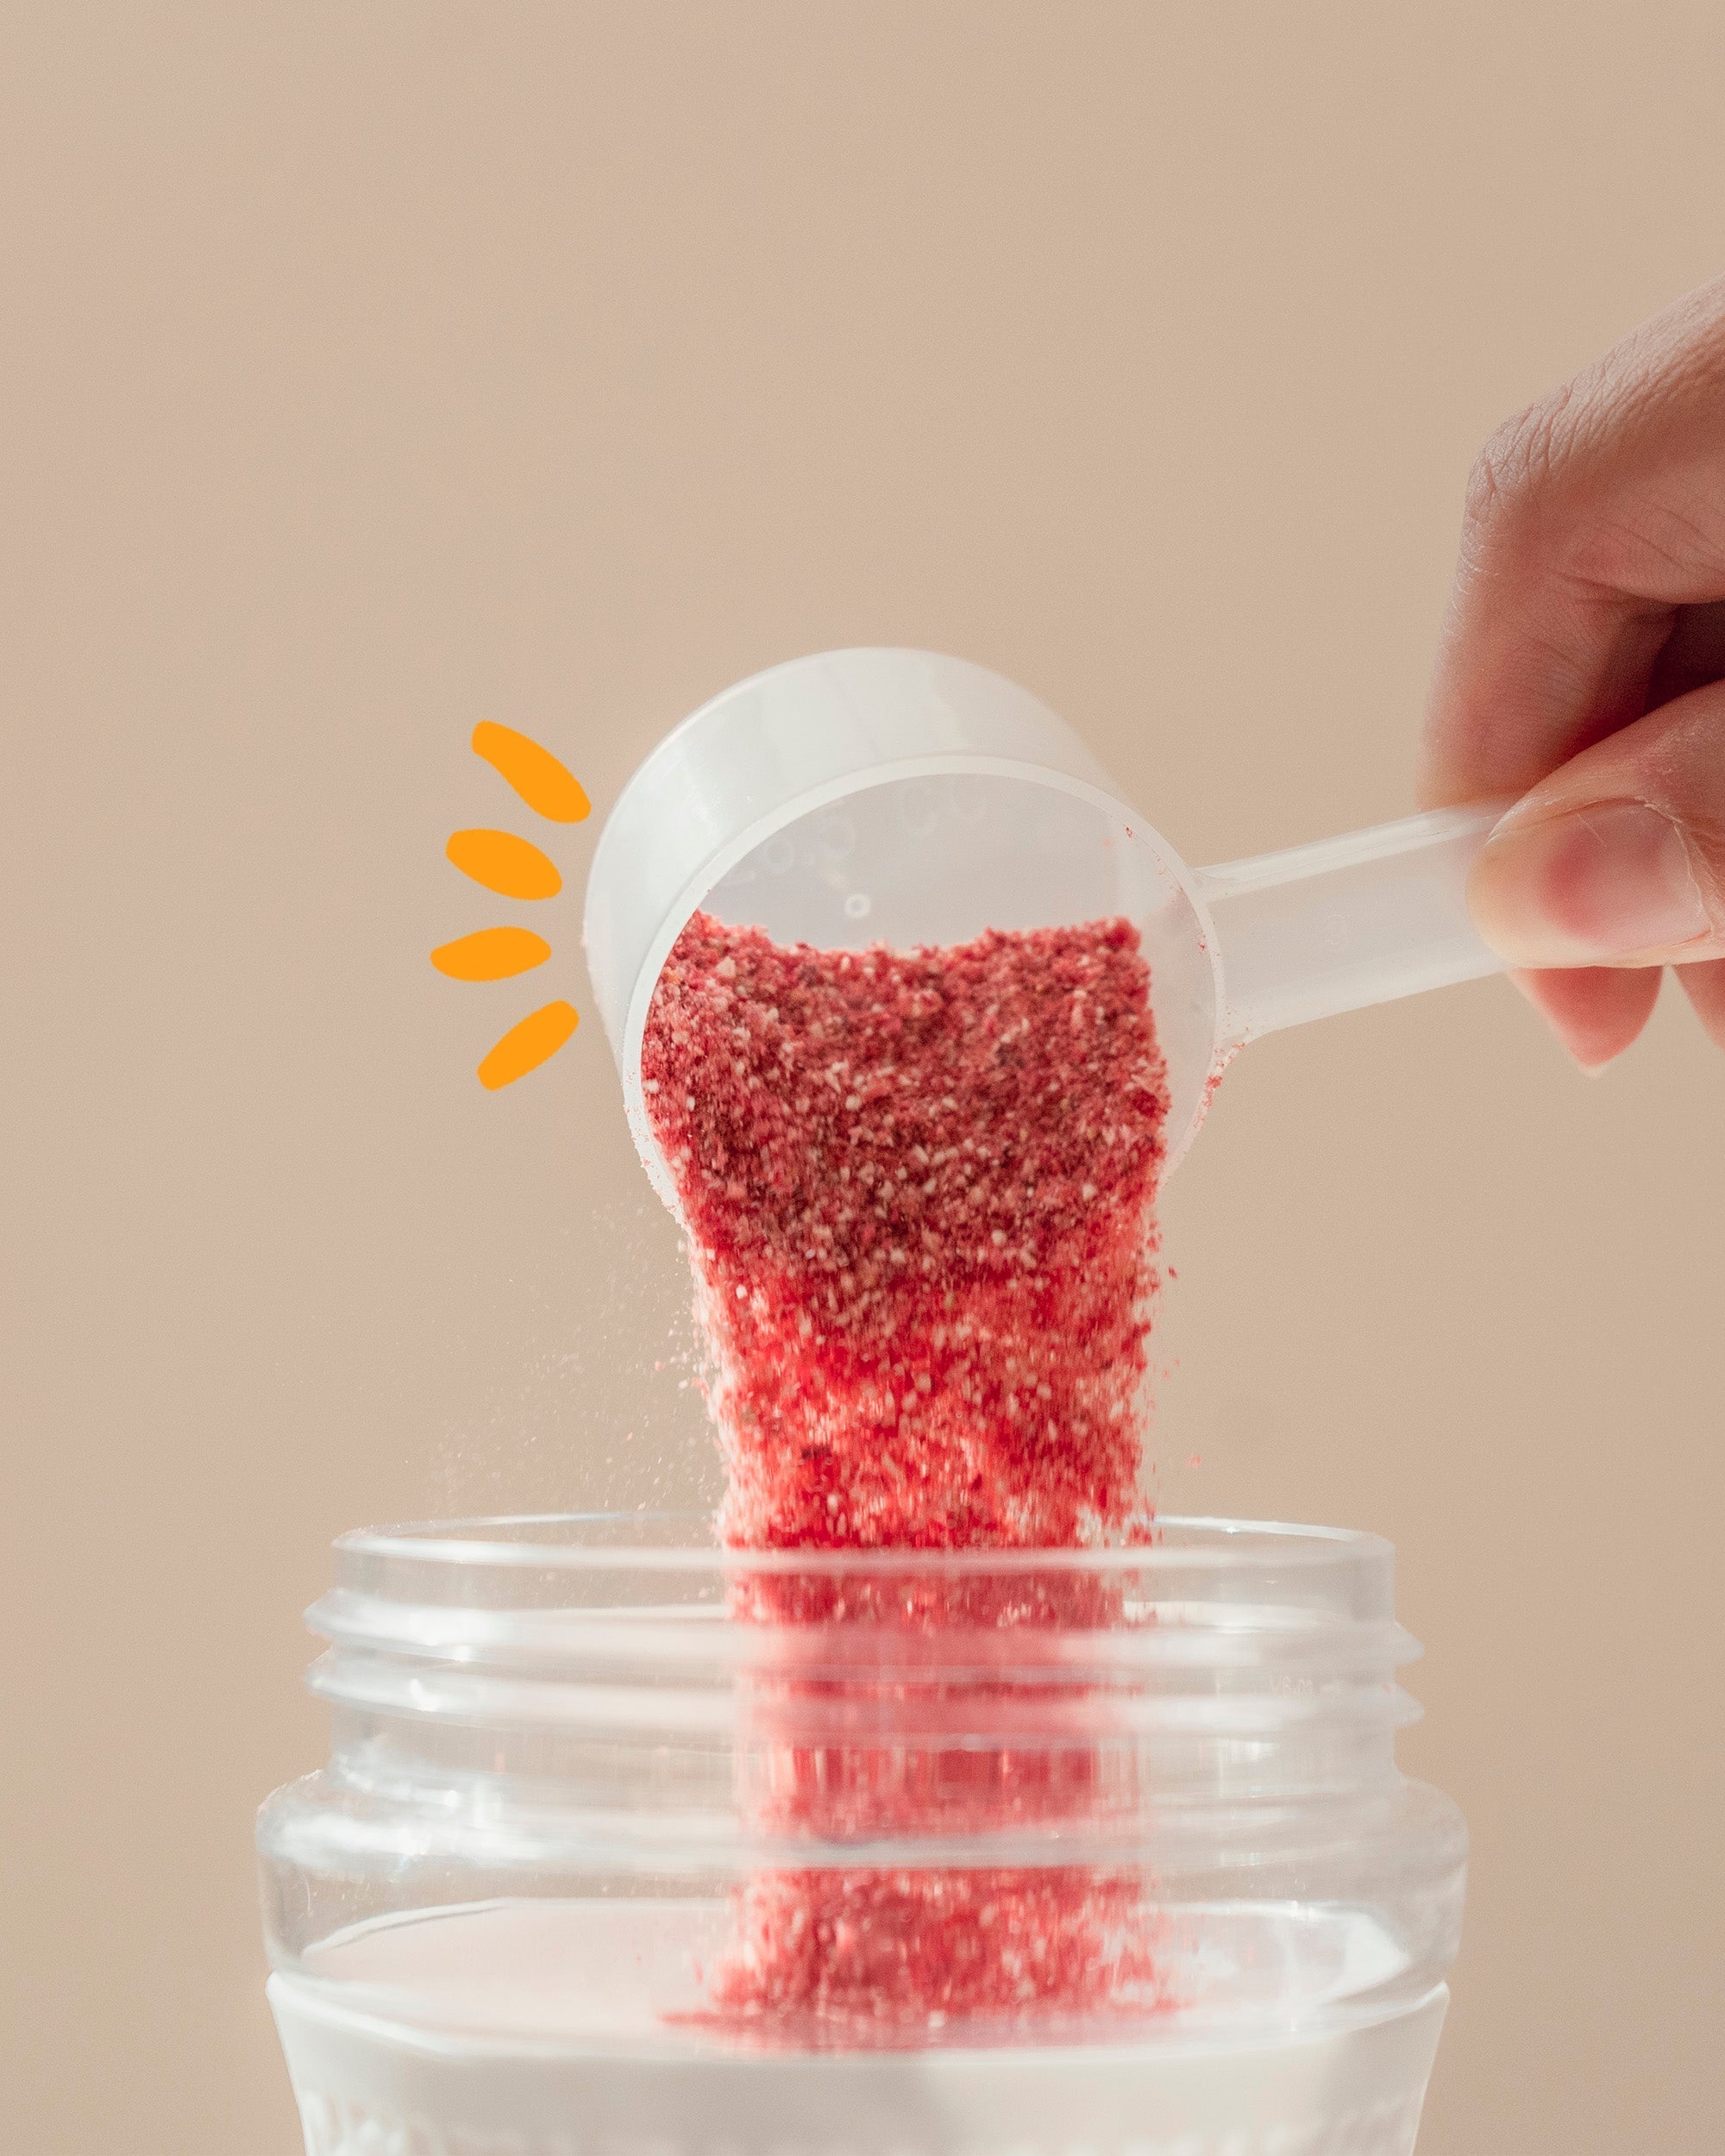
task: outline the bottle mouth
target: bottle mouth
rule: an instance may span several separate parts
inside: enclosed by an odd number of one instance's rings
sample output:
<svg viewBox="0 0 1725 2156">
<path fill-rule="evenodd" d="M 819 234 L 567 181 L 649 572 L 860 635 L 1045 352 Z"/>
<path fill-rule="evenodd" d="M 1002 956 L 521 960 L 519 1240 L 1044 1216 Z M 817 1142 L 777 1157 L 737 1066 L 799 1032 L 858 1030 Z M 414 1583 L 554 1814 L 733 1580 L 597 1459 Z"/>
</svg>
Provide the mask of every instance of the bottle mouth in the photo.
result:
<svg viewBox="0 0 1725 2156">
<path fill-rule="evenodd" d="M 1170 1573 L 1184 1569 L 1243 1575 L 1258 1567 L 1326 1572 L 1337 1592 L 1345 1580 L 1390 1589 L 1394 1545 L 1370 1532 L 1313 1525 L 1173 1514 L 1157 1521 L 1153 1541 L 1090 1547 L 746 1549 L 716 1543 L 710 1514 L 641 1509 L 630 1512 L 489 1515 L 392 1524 L 348 1531 L 334 1543 L 340 1579 L 371 1563 L 501 1570 L 530 1570 L 601 1576 L 637 1570 L 688 1577 L 723 1577 L 732 1572 L 828 1575 L 881 1571 L 951 1575 L 1067 1570 L 1097 1573 Z"/>
<path fill-rule="evenodd" d="M 714 1546 L 708 1521 L 690 1514 L 624 1514 L 480 1519 L 386 1527 L 344 1535 L 336 1544 L 336 1583 L 307 1615 L 329 1649 L 310 1675 L 312 1689 L 339 1708 L 420 1727 L 537 1728 L 570 1735 L 911 1746 L 922 1749 L 1164 1741 L 1185 1752 L 1322 1741 L 1382 1745 L 1416 1711 L 1393 1677 L 1419 1650 L 1393 1617 L 1393 1551 L 1379 1537 L 1323 1528 L 1187 1518 L 1161 1521 L 1153 1544 L 1096 1549 L 741 1551 Z"/>
</svg>

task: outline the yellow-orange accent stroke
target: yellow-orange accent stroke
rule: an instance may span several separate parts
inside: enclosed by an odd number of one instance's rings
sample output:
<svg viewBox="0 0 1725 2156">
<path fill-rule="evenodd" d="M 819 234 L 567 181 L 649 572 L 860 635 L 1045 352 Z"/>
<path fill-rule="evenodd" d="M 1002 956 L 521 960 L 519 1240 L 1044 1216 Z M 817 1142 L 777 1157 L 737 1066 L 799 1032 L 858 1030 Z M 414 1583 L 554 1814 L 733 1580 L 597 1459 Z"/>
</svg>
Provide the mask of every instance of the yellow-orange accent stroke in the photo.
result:
<svg viewBox="0 0 1725 2156">
<path fill-rule="evenodd" d="M 555 756 L 532 739 L 510 728 L 486 720 L 475 727 L 471 743 L 474 751 L 494 768 L 529 807 L 549 820 L 561 823 L 582 822 L 589 814 L 591 804 L 582 787 Z"/>
<path fill-rule="evenodd" d="M 448 860 L 470 878 L 499 894 L 522 899 L 539 899 L 556 896 L 562 887 L 561 875 L 555 864 L 532 843 L 508 832 L 485 828 L 456 831 L 449 838 L 446 850 Z"/>
<path fill-rule="evenodd" d="M 439 972 L 453 979 L 469 981 L 488 981 L 513 977 L 543 964 L 551 955 L 551 946 L 544 938 L 526 929 L 504 926 L 480 931 L 440 947 L 430 953 L 431 963 Z"/>
<path fill-rule="evenodd" d="M 552 1056 L 572 1037 L 579 1022 L 577 1011 L 568 1001 L 559 1000 L 546 1005 L 529 1015 L 499 1040 L 478 1067 L 479 1080 L 488 1090 L 497 1090 L 519 1079 Z"/>
</svg>

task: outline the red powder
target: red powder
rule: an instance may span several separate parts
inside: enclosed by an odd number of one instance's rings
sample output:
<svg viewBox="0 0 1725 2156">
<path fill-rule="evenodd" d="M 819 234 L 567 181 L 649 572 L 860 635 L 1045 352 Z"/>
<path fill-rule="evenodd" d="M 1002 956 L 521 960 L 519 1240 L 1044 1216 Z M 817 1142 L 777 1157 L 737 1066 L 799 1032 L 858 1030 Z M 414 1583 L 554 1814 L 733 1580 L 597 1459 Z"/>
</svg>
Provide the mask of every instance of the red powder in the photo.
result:
<svg viewBox="0 0 1725 2156">
<path fill-rule="evenodd" d="M 713 1375 L 708 1395 L 728 1471 L 721 1534 L 743 1549 L 1068 1547 L 1146 1534 L 1139 1401 L 1156 1269 L 1153 1210 L 1168 1098 L 1136 931 L 1124 920 L 982 937 L 950 950 L 819 952 L 695 915 L 658 981 L 642 1051 L 650 1122 L 677 1186 Z M 962 1630 L 1010 1677 L 1023 1627 L 1101 1628 L 1121 1621 L 1118 1598 L 1092 1577 L 1051 1570 L 1029 1579 L 788 1581 L 762 1572 L 739 1581 L 735 1614 L 849 1640 L 856 1673 L 762 1673 L 749 1813 L 762 1832 L 825 1842 L 997 1833 L 1034 1821 L 1077 1831 L 1132 1796 L 1091 1744 L 974 1740 L 973 1716 L 992 1681 L 921 1682 L 903 1664 L 906 1638 L 940 1648 Z M 740 1892 L 737 1941 L 711 1986 L 720 2018 L 801 2041 L 812 2025 L 856 2040 L 919 2035 L 947 2021 L 1152 2005 L 1162 1999 L 1138 1875 L 1075 1865 L 988 1869 L 801 1867 L 758 1874 Z M 845 1718 L 895 1738 L 842 1737 Z"/>
<path fill-rule="evenodd" d="M 1138 1512 L 1142 1441 L 1134 1403 L 1145 1371 L 1146 1303 L 1156 1284 L 1152 1213 L 1168 1097 L 1136 931 L 1124 920 L 983 937 L 952 950 L 817 952 L 696 914 L 681 937 L 656 988 L 642 1053 L 650 1122 L 674 1179 L 691 1242 L 703 1326 L 716 1371 L 711 1397 L 729 1478 L 720 1530 L 731 1544 L 750 1547 L 1060 1545 L 1131 1526 Z"/>
<path fill-rule="evenodd" d="M 761 1575 L 742 1579 L 737 1614 L 774 1618 L 763 1655 L 742 1689 L 752 1724 L 740 1746 L 743 1809 L 756 1830 L 777 1839 L 817 1838 L 828 1863 L 757 1871 L 737 1894 L 733 1942 L 711 1977 L 709 2019 L 780 2045 L 922 2044 L 948 2024 L 976 2027 L 1146 2014 L 1174 2002 L 1161 1950 L 1165 1927 L 1131 1865 L 1072 1862 L 1074 1841 L 1134 1837 L 1142 1813 L 1136 1748 L 1130 1737 L 1108 1736 L 1093 1683 L 1068 1675 L 1074 1637 L 1125 1622 L 1119 1590 L 1094 1574 L 1048 1572 L 952 1582 L 940 1596 L 907 1592 L 896 1620 L 891 1609 L 912 1576 L 844 1576 L 815 1622 L 785 1621 L 786 1596 L 762 1599 Z M 1045 1865 L 953 1862 L 950 1837 L 1050 1835 L 1064 1860 Z M 887 1842 L 903 1860 L 890 1865 L 844 1863 L 845 1845 Z"/>
<path fill-rule="evenodd" d="M 1146 1918 L 1137 1875 L 1057 1865 L 1041 1870 L 801 1871 L 769 1873 L 750 1882 L 739 1900 L 738 1939 L 715 1984 L 715 2001 L 727 2021 L 767 2026 L 779 2039 L 817 2044 L 831 2031 L 850 2043 L 895 2040 L 957 2021 L 1020 2021 L 1051 2013 L 1064 2016 L 1159 2009 L 1173 2002 L 1153 1949 L 1159 1928 Z"/>
</svg>

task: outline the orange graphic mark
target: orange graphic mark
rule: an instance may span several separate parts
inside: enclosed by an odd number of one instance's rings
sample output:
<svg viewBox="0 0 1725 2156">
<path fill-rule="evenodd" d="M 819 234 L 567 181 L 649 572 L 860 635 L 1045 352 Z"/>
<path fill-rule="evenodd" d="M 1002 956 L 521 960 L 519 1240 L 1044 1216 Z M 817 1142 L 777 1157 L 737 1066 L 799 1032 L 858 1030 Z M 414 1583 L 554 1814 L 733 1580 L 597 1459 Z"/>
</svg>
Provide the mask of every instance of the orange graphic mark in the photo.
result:
<svg viewBox="0 0 1725 2156">
<path fill-rule="evenodd" d="M 537 899 L 555 896 L 561 889 L 561 876 L 555 864 L 532 843 L 500 830 L 477 829 L 457 831 L 451 836 L 446 849 L 448 860 L 474 881 L 502 895 L 521 899 Z"/>
<path fill-rule="evenodd" d="M 474 751 L 494 768 L 528 806 L 553 823 L 580 822 L 591 812 L 587 793 L 558 759 L 537 743 L 513 730 L 489 721 L 478 724 L 470 739 Z M 471 829 L 455 832 L 447 842 L 447 858 L 467 875 L 490 890 L 511 899 L 533 900 L 555 897 L 563 888 L 561 871 L 546 854 L 524 837 L 496 829 Z M 551 946 L 543 937 L 521 927 L 499 927 L 479 931 L 445 944 L 430 953 L 432 965 L 448 978 L 471 981 L 501 980 L 530 970 L 551 957 Z M 478 1068 L 480 1081 L 490 1091 L 506 1087 L 549 1058 L 572 1037 L 579 1023 L 578 1012 L 568 1001 L 557 1000 L 530 1013 L 494 1044 Z"/>
<path fill-rule="evenodd" d="M 487 721 L 476 725 L 470 744 L 475 753 L 492 766 L 530 807 L 549 820 L 561 823 L 578 823 L 588 817 L 591 804 L 582 787 L 555 756 L 532 739 L 511 729 Z"/>
<path fill-rule="evenodd" d="M 543 963 L 551 955 L 551 944 L 532 931 L 515 927 L 499 927 L 477 931 L 438 948 L 430 954 L 433 967 L 449 978 L 470 981 L 486 981 L 512 977 Z"/>
<path fill-rule="evenodd" d="M 553 1056 L 571 1037 L 579 1022 L 577 1011 L 567 1001 L 560 1000 L 549 1003 L 529 1015 L 499 1039 L 478 1067 L 479 1080 L 487 1089 L 497 1090 L 518 1080 Z"/>
</svg>

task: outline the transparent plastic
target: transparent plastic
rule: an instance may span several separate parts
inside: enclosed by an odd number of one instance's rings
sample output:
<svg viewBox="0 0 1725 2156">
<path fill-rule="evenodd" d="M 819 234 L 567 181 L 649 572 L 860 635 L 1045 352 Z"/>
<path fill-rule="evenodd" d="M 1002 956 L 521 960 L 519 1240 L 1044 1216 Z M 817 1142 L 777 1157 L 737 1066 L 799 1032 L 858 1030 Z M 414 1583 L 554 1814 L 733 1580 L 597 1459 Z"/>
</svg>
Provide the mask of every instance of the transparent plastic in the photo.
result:
<svg viewBox="0 0 1725 2156">
<path fill-rule="evenodd" d="M 1134 808 L 1070 728 L 1027 692 L 970 662 L 918 651 L 863 649 L 819 655 L 782 664 L 725 691 L 674 730 L 638 768 L 613 807 L 596 849 L 586 897 L 585 936 L 597 1003 L 620 1069 L 632 1134 L 657 1188 L 675 1209 L 671 1183 L 645 1119 L 640 1047 L 653 988 L 673 943 L 696 908 L 825 949 L 954 943 L 990 929 L 1033 928 L 1122 914 L 1138 925 L 1151 971 L 1156 1019 L 1170 1077 L 1170 1165 L 1178 1160 L 1199 1125 L 1212 1077 L 1245 1042 L 1287 1025 L 1502 970 L 1474 929 L 1464 899 L 1467 871 L 1503 805 L 1438 812 L 1246 861 L 1195 871 Z"/>
<path fill-rule="evenodd" d="M 1460 1924 L 1465 1834 L 1451 1803 L 1396 1771 L 1394 1734 L 1414 1713 L 1395 1674 L 1416 1650 L 1393 1617 L 1391 1550 L 1375 1538 L 1302 1527 L 1170 1520 L 1152 1546 L 1078 1551 L 742 1553 L 712 1548 L 704 1522 L 638 1516 L 460 1522 L 343 1537 L 333 1588 L 310 1615 L 330 1645 L 310 1680 L 333 1710 L 331 1764 L 269 1800 L 258 1827 L 275 2008 L 313 2156 L 547 2156 L 581 2150 L 1132 2150 L 1156 2156 L 1411 2150 Z M 1084 1987 L 967 2012 L 907 2011 L 875 2027 L 837 2005 L 733 2015 L 716 2005 L 750 1892 L 788 1876 L 866 1913 L 878 1889 L 959 1903 L 979 1881 L 1032 1902 L 1043 1885 L 1107 1895 L 1108 1933 L 1150 1941 L 1155 1981 L 1095 1968 Z"/>
</svg>

